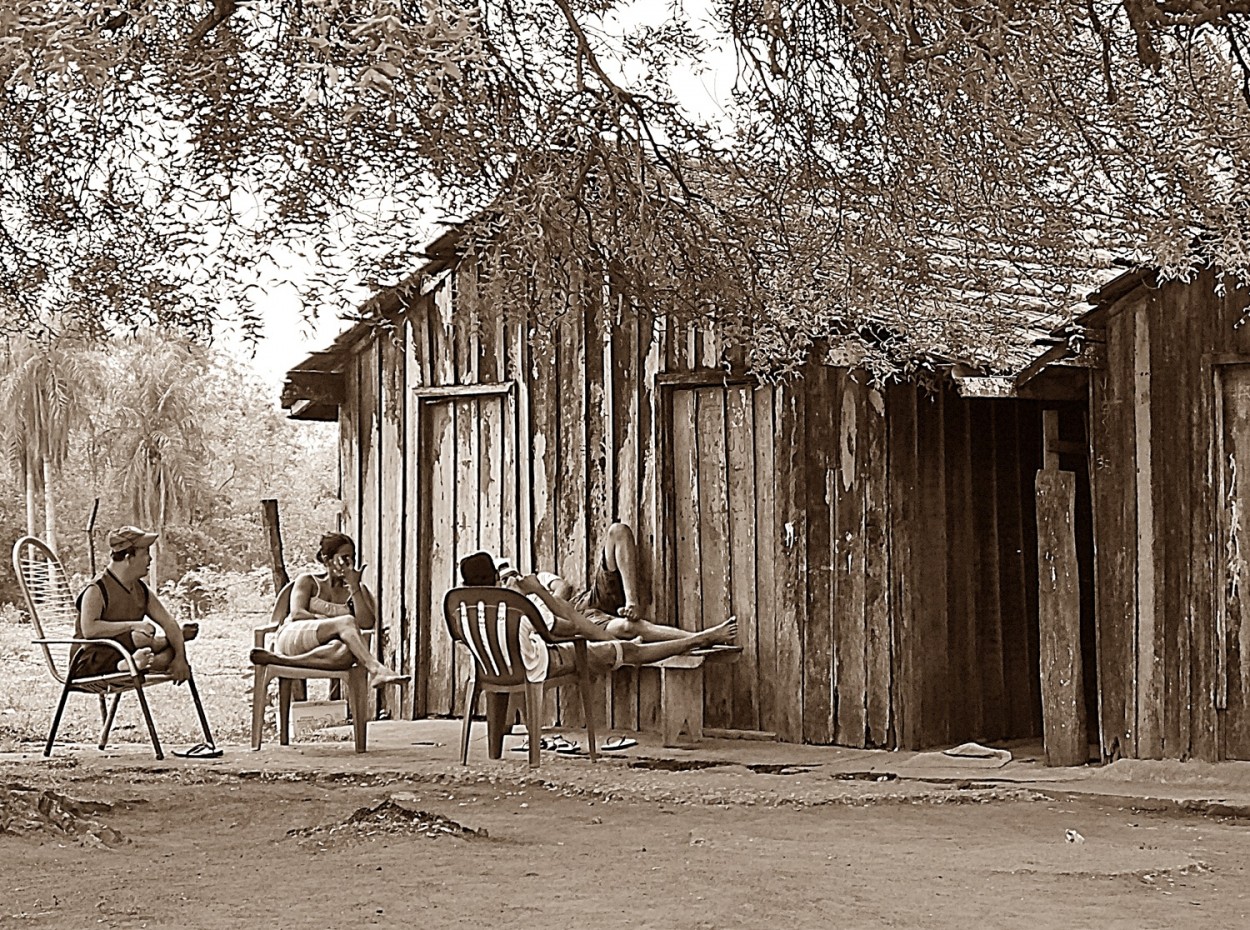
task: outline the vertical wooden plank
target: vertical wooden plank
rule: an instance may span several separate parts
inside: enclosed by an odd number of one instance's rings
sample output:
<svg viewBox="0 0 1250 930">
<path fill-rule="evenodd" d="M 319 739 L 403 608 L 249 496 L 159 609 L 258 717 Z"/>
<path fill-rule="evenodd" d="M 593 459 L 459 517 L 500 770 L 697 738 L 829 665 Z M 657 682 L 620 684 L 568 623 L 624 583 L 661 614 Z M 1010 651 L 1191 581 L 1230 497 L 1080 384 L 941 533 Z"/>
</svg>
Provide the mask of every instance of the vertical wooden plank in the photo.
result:
<svg viewBox="0 0 1250 930">
<path fill-rule="evenodd" d="M 360 365 L 354 354 L 348 360 L 344 371 L 345 399 L 340 407 L 339 428 L 340 488 L 340 507 L 338 530 L 359 542 L 360 536 L 360 467 L 361 459 L 360 436 Z"/>
<path fill-rule="evenodd" d="M 782 740 L 800 741 L 802 737 L 803 691 L 803 633 L 806 617 L 808 571 L 806 497 L 804 489 L 806 450 L 806 411 L 802 386 L 790 381 L 777 385 L 775 397 L 776 426 L 774 559 L 777 579 L 776 596 L 776 731 Z"/>
<path fill-rule="evenodd" d="M 605 352 L 611 336 L 604 300 L 601 276 L 588 274 L 582 294 L 583 337 L 585 342 L 583 379 L 585 386 L 583 419 L 585 434 L 584 460 L 586 497 L 583 509 L 584 532 L 588 548 L 587 579 L 595 566 L 600 547 L 614 516 L 614 488 L 609 481 L 609 473 L 615 471 L 615 462 L 609 464 L 612 448 L 607 429 L 611 413 L 611 372 L 605 361 Z"/>
<path fill-rule="evenodd" d="M 700 521 L 705 502 L 701 499 L 698 468 L 698 445 L 696 391 L 676 388 L 672 393 L 672 427 L 673 471 L 674 547 L 676 625 L 685 630 L 696 631 L 702 629 L 701 589 L 702 563 Z"/>
<path fill-rule="evenodd" d="M 557 394 L 558 479 L 555 489 L 557 571 L 577 588 L 584 586 L 588 580 L 586 441 L 586 403 L 585 388 L 586 348 L 584 327 L 579 313 L 570 311 L 560 323 L 560 341 L 556 348 L 558 377 Z"/>
<path fill-rule="evenodd" d="M 1039 581 L 1039 614 L 1045 759 L 1048 766 L 1084 765 L 1087 759 L 1085 708 L 1080 637 L 1080 605 L 1074 522 L 1075 480 L 1071 472 L 1044 469 L 1036 475 Z"/>
<path fill-rule="evenodd" d="M 835 570 L 834 616 L 837 632 L 835 681 L 837 707 L 835 738 L 840 745 L 864 747 L 867 739 L 867 650 L 865 620 L 864 479 L 862 472 L 861 427 L 864 390 L 852 375 L 842 378 L 843 389 L 838 402 L 841 408 L 837 434 L 835 482 L 830 499 L 836 506 L 834 550 Z"/>
<path fill-rule="evenodd" d="M 1181 612 L 1188 584 L 1188 515 L 1191 504 L 1182 468 L 1189 457 L 1175 454 L 1171 450 L 1191 449 L 1188 425 L 1193 398 L 1186 392 L 1185 363 L 1181 347 L 1185 321 L 1174 319 L 1174 314 L 1193 312 L 1184 299 L 1187 287 L 1163 291 L 1169 311 L 1158 314 L 1152 333 L 1149 364 L 1152 432 L 1149 443 L 1158 453 L 1152 456 L 1154 485 L 1161 493 L 1153 493 L 1157 531 L 1156 542 L 1156 630 L 1158 681 L 1158 738 L 1162 758 L 1182 758 L 1188 750 L 1181 747 L 1181 716 L 1188 716 L 1189 694 L 1180 668 L 1181 632 L 1186 624 Z"/>
<path fill-rule="evenodd" d="M 866 705 L 867 746 L 892 748 L 894 742 L 891 716 L 892 670 L 891 606 L 889 598 L 889 544 L 888 529 L 890 525 L 885 407 L 883 395 L 871 386 L 865 393 L 865 402 L 861 407 L 859 456 L 860 482 L 863 494 L 864 534 L 863 559 L 866 650 Z"/>
<path fill-rule="evenodd" d="M 912 384 L 890 386 L 886 395 L 889 449 L 888 453 L 889 525 L 889 577 L 891 614 L 893 619 L 891 676 L 893 687 L 894 730 L 899 748 L 915 749 L 923 745 L 923 675 L 919 658 L 918 603 L 926 594 L 918 585 L 918 567 L 913 556 L 913 534 L 919 532 L 919 493 L 917 413 L 918 389 Z"/>
<path fill-rule="evenodd" d="M 404 439 L 405 398 L 404 329 L 401 322 L 394 332 L 380 336 L 381 391 L 380 404 L 380 507 L 379 522 L 380 588 L 378 594 L 381 624 L 386 633 L 382 645 L 382 661 L 391 668 L 403 668 L 407 633 L 405 621 L 404 580 L 405 550 L 403 509 L 405 496 Z M 401 688 L 385 688 L 381 694 L 386 712 L 393 718 L 401 717 L 411 686 L 410 682 Z"/>
<path fill-rule="evenodd" d="M 452 276 L 452 300 L 451 331 L 456 384 L 478 384 L 481 353 L 481 324 L 480 309 L 477 297 L 477 267 L 472 261 L 465 261 L 458 265 Z"/>
<path fill-rule="evenodd" d="M 425 470 L 424 450 L 421 444 L 421 404 L 410 391 L 422 385 L 423 369 L 421 357 L 429 352 L 428 345 L 420 341 L 429 335 L 423 316 L 425 310 L 422 304 L 407 313 L 404 323 L 405 412 L 403 432 L 404 454 L 403 545 L 404 601 L 407 636 L 401 670 L 410 676 L 409 685 L 404 691 L 402 716 L 409 719 L 425 715 L 424 692 L 421 686 L 425 672 L 421 665 L 422 648 L 431 620 L 428 614 L 428 600 L 422 587 L 421 554 L 424 550 L 421 497 L 424 491 L 421 476 Z"/>
<path fill-rule="evenodd" d="M 481 418 L 481 403 L 476 397 L 452 401 L 452 429 L 455 439 L 455 475 L 454 480 L 455 516 L 452 536 L 454 540 L 453 571 L 464 556 L 480 548 L 480 505 L 481 468 L 479 422 Z M 453 661 L 452 713 L 457 715 L 463 712 L 465 684 L 472 676 L 473 662 L 463 649 L 455 651 Z"/>
<path fill-rule="evenodd" d="M 755 452 L 758 442 L 755 432 L 752 390 L 749 386 L 731 386 L 727 393 L 726 435 L 728 478 L 731 598 L 731 609 L 738 622 L 738 643 L 744 650 L 732 673 L 733 695 L 732 727 L 740 729 L 760 730 L 758 682 L 757 545 L 757 519 L 764 518 L 757 509 Z"/>
<path fill-rule="evenodd" d="M 531 417 L 530 394 L 534 371 L 531 362 L 528 330 L 524 322 L 518 322 L 509 326 L 508 376 L 516 383 L 511 434 L 516 439 L 511 448 L 512 474 L 515 488 L 517 521 L 515 550 L 518 570 L 532 571 L 537 568 L 534 546 L 534 528 L 533 505 L 535 469 L 542 466 L 531 437 Z"/>
<path fill-rule="evenodd" d="M 762 384 L 752 391 L 751 401 L 753 409 L 755 476 L 755 524 L 757 528 L 755 549 L 756 605 L 756 646 L 758 669 L 759 713 L 761 729 L 776 732 L 778 721 L 776 629 L 778 625 L 775 589 L 776 580 L 775 543 L 778 524 L 775 503 L 775 458 L 778 446 L 777 423 L 773 406 L 774 387 Z"/>
<path fill-rule="evenodd" d="M 1221 440 L 1217 426 L 1215 380 L 1209 358 L 1204 354 L 1213 351 L 1225 326 L 1231 326 L 1223 315 L 1199 303 L 1199 310 L 1190 321 L 1191 333 L 1187 342 L 1196 357 L 1197 367 L 1191 409 L 1193 448 L 1212 450 L 1209 455 L 1192 457 L 1190 486 L 1190 550 L 1191 580 L 1188 607 L 1191 676 L 1189 686 L 1191 698 L 1189 742 L 1193 757 L 1205 761 L 1216 761 L 1218 757 L 1217 716 L 1215 707 L 1214 622 L 1221 594 L 1215 566 L 1219 555 L 1218 508 L 1222 505 L 1217 490 L 1220 461 L 1216 449 Z"/>
<path fill-rule="evenodd" d="M 535 570 L 558 571 L 556 541 L 556 517 L 555 496 L 558 485 L 557 474 L 558 450 L 556 384 L 557 379 L 555 345 L 540 335 L 531 346 L 530 417 L 530 436 L 532 452 L 532 565 Z"/>
<path fill-rule="evenodd" d="M 605 369 L 611 373 L 611 425 L 608 436 L 611 446 L 609 456 L 614 462 L 615 518 L 634 528 L 638 541 L 639 557 L 649 570 L 639 577 L 646 591 L 650 589 L 650 551 L 639 518 L 641 498 L 640 421 L 639 410 L 642 360 L 638 342 L 639 321 L 636 306 L 621 306 L 624 298 L 612 294 L 611 332 Z M 612 675 L 612 723 L 616 728 L 639 729 L 637 669 L 623 668 Z M 658 622 L 669 622 L 670 618 L 656 615 L 654 600 L 649 600 L 652 618 Z"/>
<path fill-rule="evenodd" d="M 574 276 L 567 311 L 559 326 L 560 340 L 556 347 L 557 367 L 559 374 L 557 389 L 558 482 L 555 489 L 557 571 L 577 589 L 583 589 L 589 583 L 588 497 L 587 476 L 588 472 L 586 370 L 587 348 L 583 312 L 580 302 L 580 289 L 583 278 L 580 273 Z M 583 722 L 580 701 L 564 699 L 560 695 L 560 718 L 565 725 L 578 726 Z"/>
<path fill-rule="evenodd" d="M 1250 612 L 1250 562 L 1246 554 L 1250 539 L 1250 365 L 1231 365 L 1220 368 L 1218 384 L 1220 389 L 1222 434 L 1220 443 L 1223 498 L 1219 553 L 1221 564 L 1221 600 L 1217 628 L 1219 650 L 1222 717 L 1219 736 L 1221 759 L 1250 759 L 1250 623 L 1246 620 Z"/>
<path fill-rule="evenodd" d="M 654 614 L 658 622 L 676 624 L 676 610 L 672 597 L 671 565 L 673 554 L 670 544 L 671 533 L 665 523 L 665 510 L 671 498 L 670 410 L 666 409 L 668 399 L 656 385 L 656 376 L 665 366 L 667 324 L 663 318 L 647 314 L 639 322 L 639 356 L 642 360 L 642 372 L 639 381 L 638 413 L 640 504 L 638 515 L 638 539 L 640 548 L 650 554 L 650 588 Z M 659 725 L 659 674 L 653 670 L 638 675 L 639 723 L 640 729 L 653 729 Z"/>
<path fill-rule="evenodd" d="M 380 509 L 380 419 L 378 410 L 380 398 L 380 351 L 375 337 L 359 354 L 360 411 L 361 415 L 359 438 L 361 456 L 360 534 L 356 541 L 359 562 L 366 565 L 362 580 L 380 598 L 382 592 L 381 585 L 380 540 L 381 532 Z M 392 633 L 384 626 L 380 618 L 372 643 L 375 655 L 380 658 L 384 655 Z M 385 616 L 385 607 L 379 602 L 379 611 Z M 380 701 L 381 693 L 371 696 Z"/>
<path fill-rule="evenodd" d="M 453 300 L 454 278 L 449 274 L 431 291 L 432 311 L 428 316 L 431 347 L 431 384 L 450 385 L 455 384 L 455 355 L 456 345 L 453 326 L 454 320 L 454 304 Z"/>
<path fill-rule="evenodd" d="M 477 425 L 479 449 L 479 519 L 478 546 L 496 555 L 516 559 L 515 551 L 505 546 L 503 529 L 504 515 L 502 504 L 504 497 L 503 431 L 505 398 L 498 396 L 483 397 L 478 403 L 479 417 Z"/>
<path fill-rule="evenodd" d="M 530 446 L 519 444 L 518 427 L 520 385 L 517 376 L 520 370 L 516 357 L 515 327 L 510 324 L 505 327 L 500 316 L 496 335 L 500 341 L 498 362 L 500 366 L 497 375 L 500 380 L 513 382 L 513 388 L 500 398 L 498 404 L 499 425 L 498 442 L 495 453 L 499 461 L 498 484 L 498 496 L 492 504 L 500 510 L 499 551 L 508 557 L 519 571 L 528 571 L 529 563 L 520 545 L 521 507 L 521 482 L 518 472 L 518 454 L 527 458 Z"/>
<path fill-rule="evenodd" d="M 1148 305 L 1142 304 L 1136 311 L 1134 352 L 1133 356 L 1135 448 L 1137 475 L 1137 593 L 1138 597 L 1136 690 L 1137 758 L 1159 759 L 1163 753 L 1160 715 L 1161 657 L 1157 636 L 1155 570 L 1157 556 L 1155 535 L 1153 457 L 1152 453 L 1151 324 Z"/>
<path fill-rule="evenodd" d="M 429 456 L 429 467 L 424 477 L 428 484 L 422 496 L 424 518 L 423 522 L 428 566 L 426 586 L 429 624 L 426 639 L 425 708 L 430 715 L 446 715 L 452 713 L 453 661 L 452 643 L 446 630 L 442 612 L 442 601 L 447 589 L 457 583 L 455 555 L 456 499 L 456 436 L 452 402 L 438 402 L 425 405 L 422 419 L 427 431 L 424 446 Z"/>
<path fill-rule="evenodd" d="M 834 639 L 846 633 L 835 603 L 835 576 L 842 576 L 838 550 L 836 514 L 838 494 L 837 456 L 842 444 L 837 430 L 838 414 L 847 384 L 846 371 L 815 362 L 807 368 L 804 379 L 795 386 L 806 394 L 807 460 L 801 462 L 806 517 L 807 565 L 807 621 L 803 628 L 803 709 L 802 722 L 804 743 L 830 744 L 835 741 L 834 668 Z M 838 639 L 839 656 L 844 644 Z M 858 616 L 849 622 L 863 622 Z"/>
<path fill-rule="evenodd" d="M 701 593 L 701 628 L 711 627 L 727 619 L 731 612 L 731 592 L 728 488 L 727 484 L 726 405 L 725 391 L 719 387 L 696 390 L 697 446 L 697 469 L 699 512 L 697 528 L 700 538 L 699 582 Z M 733 683 L 731 676 L 714 672 L 704 676 L 705 724 L 712 727 L 729 727 L 732 721 Z"/>
<path fill-rule="evenodd" d="M 947 624 L 947 582 L 946 455 L 944 435 L 945 392 L 936 392 L 922 400 L 917 409 L 919 504 L 914 539 L 927 541 L 924 546 L 913 546 L 911 556 L 917 591 L 924 593 L 916 598 L 917 674 L 920 678 L 922 731 L 917 734 L 920 746 L 942 745 L 949 741 L 951 692 L 947 654 L 950 645 Z"/>
</svg>

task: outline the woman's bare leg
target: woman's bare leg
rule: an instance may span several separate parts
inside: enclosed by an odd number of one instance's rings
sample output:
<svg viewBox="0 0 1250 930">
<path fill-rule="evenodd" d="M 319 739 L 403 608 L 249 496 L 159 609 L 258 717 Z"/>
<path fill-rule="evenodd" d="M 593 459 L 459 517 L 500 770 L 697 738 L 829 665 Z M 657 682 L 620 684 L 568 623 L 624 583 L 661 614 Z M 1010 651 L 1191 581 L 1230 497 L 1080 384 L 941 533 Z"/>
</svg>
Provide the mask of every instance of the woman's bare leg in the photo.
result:
<svg viewBox="0 0 1250 930">
<path fill-rule="evenodd" d="M 338 671 L 350 667 L 355 660 L 347 645 L 340 641 L 332 641 L 301 654 L 295 655 L 285 655 L 259 648 L 254 648 L 250 655 L 253 664 L 294 664 L 313 669 L 329 671 Z"/>
<path fill-rule="evenodd" d="M 372 655 L 357 626 L 354 617 L 346 616 L 320 621 L 317 626 L 317 639 L 320 644 L 325 645 L 335 640 L 345 645 L 357 662 L 369 672 L 372 686 L 376 688 L 406 680 L 408 676 L 397 673 L 388 668 Z"/>
</svg>

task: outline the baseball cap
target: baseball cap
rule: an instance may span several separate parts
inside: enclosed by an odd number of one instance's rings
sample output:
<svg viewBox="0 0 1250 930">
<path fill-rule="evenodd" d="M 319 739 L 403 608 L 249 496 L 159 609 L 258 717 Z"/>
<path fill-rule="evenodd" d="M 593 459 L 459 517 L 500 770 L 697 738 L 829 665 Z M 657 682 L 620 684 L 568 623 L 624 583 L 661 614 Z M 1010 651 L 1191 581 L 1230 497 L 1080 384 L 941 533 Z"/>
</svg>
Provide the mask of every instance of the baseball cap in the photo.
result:
<svg viewBox="0 0 1250 930">
<path fill-rule="evenodd" d="M 145 531 L 133 526 L 124 526 L 110 533 L 108 537 L 108 543 L 111 552 L 118 552 L 133 548 L 145 548 L 151 546 L 158 539 L 158 534 Z"/>
</svg>

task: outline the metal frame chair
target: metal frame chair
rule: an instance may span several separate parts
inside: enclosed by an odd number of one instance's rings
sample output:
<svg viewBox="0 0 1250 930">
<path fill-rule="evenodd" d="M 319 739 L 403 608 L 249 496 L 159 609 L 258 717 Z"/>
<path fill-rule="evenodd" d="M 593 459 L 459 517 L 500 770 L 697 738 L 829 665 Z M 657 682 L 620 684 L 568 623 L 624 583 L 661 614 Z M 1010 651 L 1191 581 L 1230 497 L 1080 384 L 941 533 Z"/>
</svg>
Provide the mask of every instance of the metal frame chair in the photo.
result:
<svg viewBox="0 0 1250 930">
<path fill-rule="evenodd" d="M 461 738 L 461 762 L 466 765 L 473 711 L 479 695 L 485 693 L 489 758 L 498 760 L 502 755 L 503 738 L 512 695 L 524 694 L 524 714 L 528 732 L 529 766 L 539 768 L 542 700 L 545 689 L 575 683 L 579 691 L 592 761 L 597 760 L 597 753 L 586 638 L 580 637 L 565 639 L 554 636 L 534 604 L 525 596 L 505 588 L 464 586 L 451 589 L 444 598 L 444 618 L 452 641 L 464 645 L 474 657 L 475 671 L 472 681 L 466 682 L 466 696 Z M 547 678 L 544 682 L 529 682 L 521 656 L 519 633 L 521 617 L 525 618 L 548 644 L 571 642 L 575 644 L 575 668 Z"/>
<path fill-rule="evenodd" d="M 290 711 L 294 680 L 326 679 L 342 681 L 353 725 L 354 748 L 357 753 L 366 752 L 368 703 L 368 674 L 364 666 L 355 663 L 341 670 L 313 669 L 289 664 L 270 664 L 254 665 L 254 681 L 252 703 L 252 749 L 261 749 L 264 711 L 269 683 L 276 678 L 279 682 L 279 716 L 278 729 L 280 745 L 290 745 Z M 290 611 L 290 599 L 293 583 L 287 583 L 276 597 L 269 624 L 254 629 L 254 647 L 265 648 L 266 635 L 276 632 Z M 362 635 L 368 643 L 371 631 L 362 631 Z"/>
<path fill-rule="evenodd" d="M 49 672 L 63 686 L 43 754 L 49 757 L 69 694 L 73 692 L 99 695 L 103 728 L 98 746 L 102 751 L 106 747 L 121 695 L 129 690 L 135 692 L 145 720 L 156 758 L 160 761 L 164 756 L 145 694 L 145 687 L 172 681 L 168 675 L 137 670 L 130 653 L 119 643 L 105 639 L 88 639 L 76 636 L 78 613 L 66 574 L 57 555 L 42 541 L 32 536 L 24 536 L 15 543 L 12 552 L 13 573 L 18 578 L 37 638 L 32 641 L 41 647 Z M 128 670 L 70 680 L 68 676 L 70 658 L 76 647 L 84 645 L 108 645 L 117 650 L 119 661 L 127 664 Z M 187 682 L 207 745 L 215 746 L 194 678 L 188 677 Z"/>
</svg>

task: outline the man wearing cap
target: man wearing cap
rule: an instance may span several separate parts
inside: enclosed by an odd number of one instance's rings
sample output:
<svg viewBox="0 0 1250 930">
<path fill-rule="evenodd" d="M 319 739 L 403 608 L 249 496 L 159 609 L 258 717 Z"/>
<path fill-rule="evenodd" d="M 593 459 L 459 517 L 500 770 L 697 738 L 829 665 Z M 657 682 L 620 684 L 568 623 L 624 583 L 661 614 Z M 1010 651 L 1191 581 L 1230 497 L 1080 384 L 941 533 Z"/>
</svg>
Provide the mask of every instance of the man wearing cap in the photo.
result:
<svg viewBox="0 0 1250 930">
<path fill-rule="evenodd" d="M 185 652 L 185 632 L 143 580 L 152 564 L 150 548 L 158 536 L 133 526 L 125 526 L 109 534 L 108 540 L 111 556 L 110 565 L 81 592 L 77 599 L 78 613 L 76 636 L 88 639 L 110 639 L 119 643 L 132 653 L 137 667 L 167 675 L 179 684 L 191 675 Z M 88 677 L 129 668 L 123 660 L 119 666 L 118 652 L 111 647 L 82 646 L 71 659 L 70 677 Z M 152 622 L 160 629 L 154 636 Z"/>
</svg>

